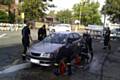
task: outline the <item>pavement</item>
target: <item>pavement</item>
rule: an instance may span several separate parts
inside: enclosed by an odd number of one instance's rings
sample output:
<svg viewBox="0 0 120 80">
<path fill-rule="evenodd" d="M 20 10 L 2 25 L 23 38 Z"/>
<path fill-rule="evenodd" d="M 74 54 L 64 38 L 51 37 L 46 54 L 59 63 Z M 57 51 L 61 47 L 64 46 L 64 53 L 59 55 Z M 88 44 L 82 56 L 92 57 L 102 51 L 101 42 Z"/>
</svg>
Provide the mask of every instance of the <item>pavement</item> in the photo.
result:
<svg viewBox="0 0 120 80">
<path fill-rule="evenodd" d="M 52 75 L 52 70 L 51 68 L 38 66 L 37 65 L 33 66 L 29 63 L 23 62 L 21 58 L 22 49 L 21 40 L 21 33 L 20 31 L 16 32 L 9 32 L 5 31 L 7 32 L 0 32 L 0 34 L 4 34 L 5 33 L 6 35 L 0 38 L 0 80 L 50 80 L 50 79 Z M 103 44 L 102 45 L 101 40 L 93 40 L 94 56 L 94 58 L 91 64 L 90 65 L 89 69 L 85 70 L 81 70 L 77 69 L 76 71 L 73 71 L 73 75 L 69 77 L 70 76 L 60 76 L 55 80 L 120 80 L 120 68 L 119 70 L 120 64 L 120 46 L 119 41 L 111 41 L 112 49 L 111 51 L 107 50 L 103 50 L 102 48 Z M 32 35 L 34 38 L 35 41 L 37 38 L 36 33 L 37 35 L 37 31 L 36 30 L 32 30 Z"/>
</svg>

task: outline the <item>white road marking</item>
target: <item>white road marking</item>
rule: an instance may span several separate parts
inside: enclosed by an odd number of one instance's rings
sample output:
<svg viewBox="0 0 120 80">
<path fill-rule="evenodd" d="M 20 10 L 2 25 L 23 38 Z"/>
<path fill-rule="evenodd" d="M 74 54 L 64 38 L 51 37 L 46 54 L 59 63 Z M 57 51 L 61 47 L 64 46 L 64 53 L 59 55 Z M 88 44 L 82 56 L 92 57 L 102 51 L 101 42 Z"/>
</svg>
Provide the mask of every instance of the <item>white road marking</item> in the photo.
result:
<svg viewBox="0 0 120 80">
<path fill-rule="evenodd" d="M 11 67 L 4 69 L 6 70 L 0 71 L 0 74 L 5 74 L 17 71 L 27 68 L 31 67 L 30 63 L 24 63 L 22 64 L 15 65 L 13 66 L 9 66 Z"/>
<path fill-rule="evenodd" d="M 2 34 L 1 33 L 0 38 L 1 38 L 7 35 L 6 33 Z"/>
</svg>

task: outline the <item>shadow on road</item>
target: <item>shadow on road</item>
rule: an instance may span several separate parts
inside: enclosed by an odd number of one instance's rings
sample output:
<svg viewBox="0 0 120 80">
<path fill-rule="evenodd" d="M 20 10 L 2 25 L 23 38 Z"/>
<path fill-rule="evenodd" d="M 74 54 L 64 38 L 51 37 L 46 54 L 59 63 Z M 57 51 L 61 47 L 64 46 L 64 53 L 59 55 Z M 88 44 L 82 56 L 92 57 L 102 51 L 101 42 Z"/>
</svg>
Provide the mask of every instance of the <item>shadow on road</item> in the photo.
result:
<svg viewBox="0 0 120 80">
<path fill-rule="evenodd" d="M 1 47 L 3 46 L 0 46 L 0 70 L 3 66 L 7 66 L 13 63 L 16 59 L 20 59 L 21 57 L 22 49 L 22 45 L 20 44 L 12 44 L 14 45 L 5 46 Z"/>
</svg>

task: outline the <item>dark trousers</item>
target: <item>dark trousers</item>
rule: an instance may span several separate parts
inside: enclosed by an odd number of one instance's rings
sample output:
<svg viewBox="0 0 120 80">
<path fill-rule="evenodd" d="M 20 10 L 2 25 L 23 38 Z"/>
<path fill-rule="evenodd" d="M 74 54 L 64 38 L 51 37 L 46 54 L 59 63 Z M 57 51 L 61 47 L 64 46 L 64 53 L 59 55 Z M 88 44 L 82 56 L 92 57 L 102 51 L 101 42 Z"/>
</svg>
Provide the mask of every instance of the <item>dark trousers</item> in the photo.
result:
<svg viewBox="0 0 120 80">
<path fill-rule="evenodd" d="M 108 46 L 109 44 L 110 39 L 106 37 L 104 39 L 104 46 Z"/>
<path fill-rule="evenodd" d="M 72 73 L 71 62 L 68 66 L 67 64 L 68 68 L 68 69 L 67 73 L 68 71 L 68 75 L 72 75 Z"/>
<path fill-rule="evenodd" d="M 26 54 L 28 47 L 29 49 L 30 41 L 28 40 L 23 38 L 22 41 L 22 42 L 24 49 L 23 54 Z"/>
<path fill-rule="evenodd" d="M 71 66 L 72 68 L 71 61 L 72 60 L 69 56 L 69 58 L 67 58 L 65 62 L 67 65 L 67 73 L 69 76 L 72 75 L 72 70 Z"/>
</svg>

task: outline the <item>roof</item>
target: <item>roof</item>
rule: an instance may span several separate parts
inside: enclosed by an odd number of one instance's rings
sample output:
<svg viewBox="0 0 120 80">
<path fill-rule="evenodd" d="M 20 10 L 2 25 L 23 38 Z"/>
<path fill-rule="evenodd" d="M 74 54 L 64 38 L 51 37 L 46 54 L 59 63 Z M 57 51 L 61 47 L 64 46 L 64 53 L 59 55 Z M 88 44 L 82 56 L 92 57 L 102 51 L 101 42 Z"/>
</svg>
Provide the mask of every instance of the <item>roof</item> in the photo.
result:
<svg viewBox="0 0 120 80">
<path fill-rule="evenodd" d="M 103 30 L 103 26 L 95 25 L 88 25 L 88 27 L 86 29 L 90 30 L 101 31 Z"/>
</svg>

